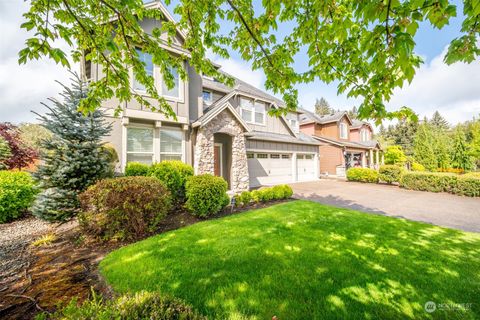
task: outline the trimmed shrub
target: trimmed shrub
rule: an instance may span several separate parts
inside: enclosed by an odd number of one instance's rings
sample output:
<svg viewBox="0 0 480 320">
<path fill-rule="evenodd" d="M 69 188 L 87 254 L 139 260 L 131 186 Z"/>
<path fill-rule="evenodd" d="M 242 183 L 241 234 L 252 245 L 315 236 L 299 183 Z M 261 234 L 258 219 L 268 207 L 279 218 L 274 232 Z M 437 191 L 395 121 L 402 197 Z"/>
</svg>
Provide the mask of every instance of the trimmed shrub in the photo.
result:
<svg viewBox="0 0 480 320">
<path fill-rule="evenodd" d="M 395 165 L 384 165 L 379 167 L 379 174 L 378 176 L 379 180 L 387 183 L 391 184 L 394 182 L 399 182 L 401 177 L 401 176 L 405 170 L 405 169 L 399 166 Z"/>
<path fill-rule="evenodd" d="M 292 188 L 288 185 L 283 185 L 284 193 L 284 199 L 288 199 L 292 197 L 293 196 L 293 192 Z"/>
<path fill-rule="evenodd" d="M 252 200 L 256 203 L 258 203 L 262 201 L 261 199 L 262 199 L 260 190 L 254 190 L 251 192 Z"/>
<path fill-rule="evenodd" d="M 217 213 L 229 204 L 229 198 L 226 192 L 228 187 L 227 182 L 221 177 L 214 176 L 209 174 L 205 174 L 201 175 L 193 176 L 187 180 L 186 187 L 186 196 L 187 200 L 185 204 L 186 208 L 194 215 L 200 217 L 207 217 Z"/>
<path fill-rule="evenodd" d="M 480 178 L 480 172 L 470 172 L 465 174 L 461 177 L 473 177 Z"/>
<path fill-rule="evenodd" d="M 104 240 L 118 239 L 123 240 L 129 240 L 144 237 L 155 230 L 171 208 L 171 196 L 167 188 L 157 179 L 150 177 L 122 177 L 102 180 L 91 186 L 79 196 L 83 211 L 79 216 L 80 225 L 85 232 Z"/>
<path fill-rule="evenodd" d="M 259 190 L 260 192 L 260 201 L 265 202 L 271 201 L 271 200 L 275 199 L 274 196 L 275 196 L 272 188 L 264 188 Z"/>
<path fill-rule="evenodd" d="M 407 189 L 423 191 L 438 192 L 451 192 L 453 187 L 456 183 L 457 177 L 455 174 L 445 173 L 423 172 L 405 172 L 400 180 L 400 186 Z"/>
<path fill-rule="evenodd" d="M 436 171 L 438 172 L 453 173 L 458 174 L 462 174 L 464 173 L 464 169 L 458 168 L 437 168 Z"/>
<path fill-rule="evenodd" d="M 72 299 L 68 305 L 62 309 L 52 314 L 42 313 L 35 319 L 66 320 L 88 319 L 92 320 L 115 319 L 123 320 L 138 319 L 163 320 L 202 320 L 206 318 L 198 314 L 189 306 L 179 299 L 163 296 L 156 292 L 148 292 L 143 291 L 133 294 L 124 295 L 114 300 L 104 300 L 99 296 L 94 294 L 92 298 L 79 305 L 76 299 Z"/>
<path fill-rule="evenodd" d="M 456 178 L 456 184 L 453 186 L 451 191 L 455 194 L 473 197 L 480 197 L 480 175 L 476 176 L 472 175 L 463 175 Z"/>
<path fill-rule="evenodd" d="M 352 181 L 364 182 L 377 183 L 379 179 L 377 171 L 373 169 L 367 168 L 352 168 L 348 169 L 346 174 L 347 176 L 347 180 Z"/>
<path fill-rule="evenodd" d="M 150 169 L 149 165 L 137 162 L 128 162 L 125 168 L 125 176 L 147 176 L 148 173 Z"/>
<path fill-rule="evenodd" d="M 251 192 L 251 196 L 253 201 L 257 203 L 262 202 L 267 202 L 273 200 L 289 199 L 293 195 L 293 191 L 291 187 L 287 185 L 277 185 L 277 186 L 259 189 Z"/>
<path fill-rule="evenodd" d="M 235 195 L 235 201 L 237 206 L 245 206 L 249 204 L 252 200 L 252 197 L 251 192 L 247 191 L 244 191 L 240 194 Z"/>
<path fill-rule="evenodd" d="M 194 173 L 193 167 L 189 165 L 177 160 L 173 160 L 171 161 L 163 161 L 159 163 L 155 164 L 151 167 L 148 175 L 152 176 L 162 181 L 171 193 L 172 194 L 172 198 L 177 204 L 185 202 L 185 186 L 187 181 Z"/>
<path fill-rule="evenodd" d="M 0 171 L 0 223 L 6 223 L 21 216 L 26 209 L 32 204 L 36 193 L 36 189 L 32 178 L 29 173 L 17 171 Z"/>
<path fill-rule="evenodd" d="M 426 169 L 422 164 L 415 162 L 413 162 L 411 166 L 411 170 L 413 171 L 417 171 L 421 172 L 426 171 Z"/>
</svg>

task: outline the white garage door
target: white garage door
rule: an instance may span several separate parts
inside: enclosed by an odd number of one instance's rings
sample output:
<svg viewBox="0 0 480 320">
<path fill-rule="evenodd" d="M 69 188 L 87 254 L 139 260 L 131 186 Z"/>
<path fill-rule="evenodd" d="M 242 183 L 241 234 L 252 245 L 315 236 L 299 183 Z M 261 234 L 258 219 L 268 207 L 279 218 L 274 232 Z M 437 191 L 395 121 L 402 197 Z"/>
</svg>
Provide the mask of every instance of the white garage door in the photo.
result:
<svg viewBox="0 0 480 320">
<path fill-rule="evenodd" d="M 315 164 L 314 155 L 312 154 L 297 154 L 297 181 L 310 181 L 315 179 Z"/>
<path fill-rule="evenodd" d="M 263 185 L 272 185 L 292 182 L 292 159 L 291 154 L 273 153 L 252 153 L 247 153 L 249 174 L 250 178 L 250 186 L 253 187 Z"/>
</svg>

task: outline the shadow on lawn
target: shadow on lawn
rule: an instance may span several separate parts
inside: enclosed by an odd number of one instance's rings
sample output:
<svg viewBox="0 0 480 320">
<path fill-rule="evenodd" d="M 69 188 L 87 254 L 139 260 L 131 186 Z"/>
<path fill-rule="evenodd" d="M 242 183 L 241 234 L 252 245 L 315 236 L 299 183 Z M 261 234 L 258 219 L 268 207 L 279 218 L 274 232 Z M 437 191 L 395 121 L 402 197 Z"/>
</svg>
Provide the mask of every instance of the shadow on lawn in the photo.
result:
<svg viewBox="0 0 480 320">
<path fill-rule="evenodd" d="M 474 319 L 480 316 L 478 301 L 480 282 L 480 236 L 409 221 L 361 213 L 302 201 L 297 201 L 261 210 L 203 223 L 151 238 L 113 252 L 101 264 L 102 272 L 117 291 L 157 290 L 186 300 L 201 312 L 214 318 L 231 319 L 270 319 L 275 315 L 280 319 L 335 319 L 340 318 L 403 319 L 407 318 L 446 319 Z M 440 304 L 473 304 L 427 313 L 423 307 L 428 300 Z"/>
</svg>

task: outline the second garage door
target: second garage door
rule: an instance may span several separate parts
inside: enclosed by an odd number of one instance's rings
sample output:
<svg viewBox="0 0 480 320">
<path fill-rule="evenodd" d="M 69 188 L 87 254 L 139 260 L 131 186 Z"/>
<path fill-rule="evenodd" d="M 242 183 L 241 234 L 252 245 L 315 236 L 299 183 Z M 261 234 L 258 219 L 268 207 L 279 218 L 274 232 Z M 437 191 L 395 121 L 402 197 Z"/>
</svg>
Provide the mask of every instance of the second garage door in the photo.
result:
<svg viewBox="0 0 480 320">
<path fill-rule="evenodd" d="M 271 185 L 292 182 L 292 159 L 291 154 L 271 153 L 247 153 L 248 163 L 248 167 L 250 179 L 250 186 L 254 187 L 262 185 Z"/>
<path fill-rule="evenodd" d="M 297 154 L 297 181 L 310 181 L 315 179 L 315 159 L 313 154 Z"/>
</svg>

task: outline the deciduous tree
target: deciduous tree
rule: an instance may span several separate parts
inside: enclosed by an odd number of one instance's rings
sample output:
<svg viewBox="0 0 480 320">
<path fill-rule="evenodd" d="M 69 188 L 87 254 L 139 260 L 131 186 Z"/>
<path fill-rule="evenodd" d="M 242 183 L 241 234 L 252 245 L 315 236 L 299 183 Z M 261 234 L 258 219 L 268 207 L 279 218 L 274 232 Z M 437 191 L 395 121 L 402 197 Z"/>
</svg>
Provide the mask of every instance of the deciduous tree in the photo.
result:
<svg viewBox="0 0 480 320">
<path fill-rule="evenodd" d="M 7 142 L 10 150 L 11 156 L 7 159 L 4 162 L 8 169 L 21 169 L 28 166 L 34 162 L 38 155 L 36 151 L 25 144 L 21 137 L 18 127 L 10 123 L 0 123 L 0 136 L 4 138 Z"/>
<path fill-rule="evenodd" d="M 135 48 L 140 48 L 151 55 L 163 74 L 168 86 L 173 87 L 172 67 L 177 68 L 181 77 L 186 77 L 183 61 L 187 60 L 200 73 L 217 78 L 232 85 L 232 79 L 218 71 L 206 57 L 207 52 L 213 52 L 223 58 L 230 58 L 230 51 L 234 50 L 255 69 L 262 69 L 266 76 L 265 87 L 282 95 L 288 110 L 297 107 L 297 84 L 318 80 L 328 83 L 336 81 L 338 92 L 363 99 L 359 108 L 359 116 L 380 120 L 386 117 L 415 117 L 412 111 L 404 107 L 389 113 L 384 105 L 391 98 L 394 89 L 411 82 L 423 59 L 415 53 L 415 36 L 419 29 L 431 27 L 442 29 L 453 17 L 458 16 L 457 7 L 449 0 L 424 0 L 420 1 L 392 0 L 379 1 L 315 0 L 272 0 L 260 2 L 251 0 L 179 0 L 173 10 L 180 18 L 177 23 L 170 21 L 167 14 L 151 3 L 146 5 L 141 0 L 32 0 L 22 28 L 33 31 L 19 57 L 20 63 L 46 56 L 66 66 L 70 65 L 68 55 L 77 63 L 83 58 L 100 65 L 107 75 L 91 84 L 91 90 L 80 106 L 83 111 L 93 111 L 105 99 L 116 97 L 120 103 L 136 98 L 144 105 L 154 108 L 142 94 L 131 91 L 130 71 L 133 70 L 136 80 L 144 85 L 148 94 L 160 102 L 159 111 L 174 117 L 172 109 L 156 90 L 153 77 L 147 74 Z M 449 64 L 459 61 L 473 62 L 480 53 L 477 40 L 480 33 L 480 6 L 476 0 L 464 0 L 461 34 L 451 42 L 444 60 Z M 186 39 L 178 47 L 178 54 L 173 55 L 164 46 L 174 43 L 177 33 L 179 29 Z M 140 27 L 140 20 L 157 19 L 165 21 L 146 31 Z M 299 71 L 293 68 L 299 54 L 306 55 L 307 68 Z M 60 38 L 72 47 L 68 52 L 63 50 L 56 44 Z M 289 31 L 284 33 L 278 30 L 285 26 Z M 286 112 L 281 107 L 277 112 Z"/>
</svg>

